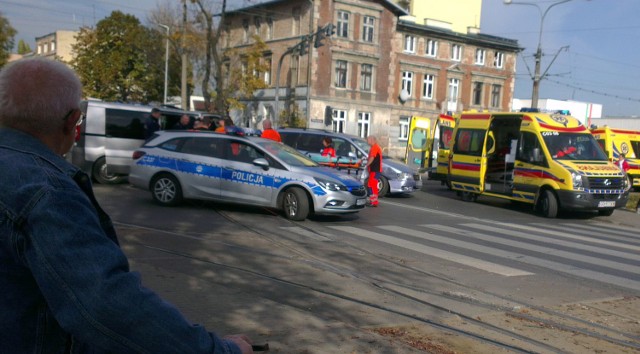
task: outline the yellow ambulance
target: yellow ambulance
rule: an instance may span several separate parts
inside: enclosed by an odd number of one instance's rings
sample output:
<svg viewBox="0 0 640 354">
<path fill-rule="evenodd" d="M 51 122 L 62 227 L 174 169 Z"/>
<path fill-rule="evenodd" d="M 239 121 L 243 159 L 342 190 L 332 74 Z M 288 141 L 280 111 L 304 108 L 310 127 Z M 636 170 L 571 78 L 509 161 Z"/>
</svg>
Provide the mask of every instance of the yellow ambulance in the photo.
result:
<svg viewBox="0 0 640 354">
<path fill-rule="evenodd" d="M 604 151 L 610 161 L 615 163 L 620 157 L 621 152 L 625 154 L 629 169 L 627 172 L 632 186 L 636 190 L 640 190 L 640 131 L 613 128 L 606 126 L 591 129 L 591 132 Z"/>
<path fill-rule="evenodd" d="M 530 204 L 548 218 L 556 217 L 559 211 L 569 210 L 578 211 L 596 211 L 601 215 L 611 215 L 615 208 L 625 207 L 629 194 L 629 182 L 623 172 L 609 160 L 587 128 L 577 119 L 568 115 L 537 113 L 489 113 L 462 113 L 453 132 L 452 150 L 449 156 L 449 184 L 465 201 L 474 201 L 480 194 Z"/>
<path fill-rule="evenodd" d="M 439 180 L 445 183 L 448 175 L 449 157 L 453 131 L 455 127 L 455 117 L 450 115 L 440 114 L 435 124 L 434 131 L 434 137 L 432 150 L 436 155 L 435 160 L 429 165 L 428 178 L 431 180 Z"/>
</svg>

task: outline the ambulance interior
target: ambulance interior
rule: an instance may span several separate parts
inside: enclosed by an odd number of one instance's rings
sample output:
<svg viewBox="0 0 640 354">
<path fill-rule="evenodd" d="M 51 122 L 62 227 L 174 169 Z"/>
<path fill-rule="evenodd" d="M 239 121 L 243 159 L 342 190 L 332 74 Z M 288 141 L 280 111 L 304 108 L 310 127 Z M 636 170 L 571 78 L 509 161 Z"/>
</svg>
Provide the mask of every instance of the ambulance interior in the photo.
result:
<svg viewBox="0 0 640 354">
<path fill-rule="evenodd" d="M 512 189 L 514 165 L 520 131 L 521 120 L 510 117 L 499 117 L 494 119 L 490 125 L 486 148 L 487 154 L 487 167 L 485 177 L 485 182 L 492 191 L 497 192 L 508 192 Z"/>
</svg>

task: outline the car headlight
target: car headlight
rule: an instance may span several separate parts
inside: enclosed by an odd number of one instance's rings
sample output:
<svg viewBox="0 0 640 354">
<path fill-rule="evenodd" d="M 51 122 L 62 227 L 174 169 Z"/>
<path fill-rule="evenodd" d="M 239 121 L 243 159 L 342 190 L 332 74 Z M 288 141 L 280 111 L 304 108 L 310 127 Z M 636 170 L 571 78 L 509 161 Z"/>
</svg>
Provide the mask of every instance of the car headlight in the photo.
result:
<svg viewBox="0 0 640 354">
<path fill-rule="evenodd" d="M 583 181 L 583 176 L 577 173 L 573 172 L 572 171 L 571 175 L 574 189 L 580 188 L 584 188 L 585 186 L 584 179 Z"/>
<path fill-rule="evenodd" d="M 325 189 L 332 191 L 348 191 L 348 189 L 345 185 L 335 182 L 324 179 L 318 178 L 314 178 L 319 185 Z"/>
<path fill-rule="evenodd" d="M 398 180 L 402 180 L 413 179 L 413 175 L 408 173 L 401 172 L 397 172 L 396 175 Z"/>
</svg>

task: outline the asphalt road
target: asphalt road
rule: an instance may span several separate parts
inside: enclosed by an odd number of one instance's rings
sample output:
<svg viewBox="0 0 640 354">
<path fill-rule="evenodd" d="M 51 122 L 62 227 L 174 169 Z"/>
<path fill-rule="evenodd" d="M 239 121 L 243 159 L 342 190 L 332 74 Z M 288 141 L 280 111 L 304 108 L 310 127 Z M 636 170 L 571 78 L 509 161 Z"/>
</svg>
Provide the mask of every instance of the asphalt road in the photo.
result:
<svg viewBox="0 0 640 354">
<path fill-rule="evenodd" d="M 489 351 L 522 352 L 577 352 L 586 345 L 548 341 L 549 334 L 524 334 L 499 316 L 521 309 L 548 311 L 571 303 L 598 303 L 614 299 L 637 298 L 640 294 L 640 256 L 640 214 L 619 210 L 608 218 L 587 214 L 566 214 L 557 219 L 542 218 L 524 206 L 482 197 L 475 203 L 465 203 L 436 182 L 426 182 L 424 189 L 409 196 L 383 198 L 380 208 L 368 208 L 357 214 L 340 217 L 317 217 L 301 222 L 291 222 L 281 217 L 277 211 L 212 203 L 190 202 L 172 209 L 153 204 L 150 194 L 125 185 L 96 185 L 96 196 L 116 223 L 123 247 L 136 271 L 142 272 L 144 283 L 180 308 L 189 319 L 220 333 L 246 332 L 258 343 L 269 342 L 273 353 L 363 353 L 484 352 Z M 624 344 L 613 349 L 640 350 L 623 341 L 640 342 L 625 335 L 617 332 Z M 591 335 L 592 346 L 607 349 L 611 342 Z M 568 319 L 560 315 L 549 315 L 555 321 Z"/>
</svg>

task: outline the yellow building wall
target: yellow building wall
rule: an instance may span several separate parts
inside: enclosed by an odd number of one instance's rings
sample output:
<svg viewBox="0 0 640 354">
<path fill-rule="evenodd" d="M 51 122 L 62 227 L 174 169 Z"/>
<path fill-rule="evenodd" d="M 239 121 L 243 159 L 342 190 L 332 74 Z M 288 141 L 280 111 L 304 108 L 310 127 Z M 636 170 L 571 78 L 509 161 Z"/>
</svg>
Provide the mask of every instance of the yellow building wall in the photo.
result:
<svg viewBox="0 0 640 354">
<path fill-rule="evenodd" d="M 451 25 L 450 29 L 456 32 L 463 33 L 468 33 L 468 27 L 480 28 L 482 0 L 411 0 L 410 11 L 412 16 L 414 16 L 417 24 L 426 25 L 425 19 L 430 19 L 443 22 L 450 23 Z"/>
</svg>

